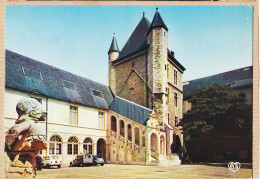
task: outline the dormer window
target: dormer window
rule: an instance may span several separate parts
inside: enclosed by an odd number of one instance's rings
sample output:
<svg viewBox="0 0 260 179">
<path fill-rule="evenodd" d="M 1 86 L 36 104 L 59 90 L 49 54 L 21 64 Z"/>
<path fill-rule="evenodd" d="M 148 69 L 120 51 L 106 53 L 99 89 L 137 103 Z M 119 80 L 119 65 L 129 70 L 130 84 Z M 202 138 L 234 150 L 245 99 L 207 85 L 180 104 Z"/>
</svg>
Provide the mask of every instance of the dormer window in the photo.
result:
<svg viewBox="0 0 260 179">
<path fill-rule="evenodd" d="M 41 72 L 36 71 L 28 68 L 22 67 L 23 73 L 25 76 L 39 80 L 42 80 Z"/>
<path fill-rule="evenodd" d="M 95 95 L 95 96 L 103 98 L 102 92 L 97 90 L 91 89 L 93 95 Z"/>
<path fill-rule="evenodd" d="M 73 90 L 77 90 L 75 83 L 70 82 L 65 80 L 62 80 L 62 83 L 65 88 L 68 88 Z"/>
</svg>

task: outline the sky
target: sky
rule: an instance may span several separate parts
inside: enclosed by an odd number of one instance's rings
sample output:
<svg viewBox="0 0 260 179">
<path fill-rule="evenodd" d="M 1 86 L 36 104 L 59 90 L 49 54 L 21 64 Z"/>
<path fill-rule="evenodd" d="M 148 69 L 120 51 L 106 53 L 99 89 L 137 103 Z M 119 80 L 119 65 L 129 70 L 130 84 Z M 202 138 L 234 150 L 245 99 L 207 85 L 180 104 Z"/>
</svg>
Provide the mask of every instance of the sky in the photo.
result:
<svg viewBox="0 0 260 179">
<path fill-rule="evenodd" d="M 83 77 L 108 85 L 108 52 L 113 36 L 115 32 L 119 49 L 121 50 L 140 21 L 144 12 L 147 19 L 151 22 L 156 11 L 156 7 L 159 7 L 159 12 L 169 30 L 168 31 L 168 48 L 175 52 L 175 57 L 186 69 L 183 75 L 183 81 L 187 81 L 212 75 L 252 65 L 252 22 L 253 10 L 252 6 L 23 6 L 6 6 L 5 43 L 5 48 L 12 51 Z"/>
</svg>

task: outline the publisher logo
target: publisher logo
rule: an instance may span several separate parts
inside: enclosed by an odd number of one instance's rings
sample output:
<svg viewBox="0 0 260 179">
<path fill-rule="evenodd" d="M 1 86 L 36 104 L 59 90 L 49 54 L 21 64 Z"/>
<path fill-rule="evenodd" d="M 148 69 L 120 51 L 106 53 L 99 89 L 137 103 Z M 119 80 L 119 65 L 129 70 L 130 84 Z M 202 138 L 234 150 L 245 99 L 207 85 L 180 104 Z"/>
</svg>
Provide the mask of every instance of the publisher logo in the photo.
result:
<svg viewBox="0 0 260 179">
<path fill-rule="evenodd" d="M 231 172 L 236 172 L 240 169 L 241 165 L 239 162 L 229 162 L 228 165 L 229 170 L 233 171 Z"/>
</svg>

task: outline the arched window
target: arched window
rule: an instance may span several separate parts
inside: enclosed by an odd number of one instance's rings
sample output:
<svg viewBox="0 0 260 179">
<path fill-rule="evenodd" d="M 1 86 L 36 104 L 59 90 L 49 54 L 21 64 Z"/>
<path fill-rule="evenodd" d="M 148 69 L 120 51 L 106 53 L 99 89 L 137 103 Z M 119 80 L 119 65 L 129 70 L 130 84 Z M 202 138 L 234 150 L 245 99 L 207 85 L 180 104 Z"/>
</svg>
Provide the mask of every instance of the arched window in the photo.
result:
<svg viewBox="0 0 260 179">
<path fill-rule="evenodd" d="M 83 148 L 84 154 L 93 154 L 93 142 L 91 138 L 86 138 L 83 143 Z"/>
<path fill-rule="evenodd" d="M 49 154 L 52 155 L 61 155 L 62 149 L 62 141 L 60 137 L 56 135 L 55 135 L 51 137 L 49 143 Z"/>
<path fill-rule="evenodd" d="M 140 146 L 140 139 L 139 128 L 136 127 L 135 130 L 135 144 L 139 146 Z"/>
<path fill-rule="evenodd" d="M 74 154 L 72 155 L 77 155 L 78 153 L 78 142 L 77 138 L 73 137 L 71 137 L 70 139 L 69 137 L 68 143 L 67 154 L 71 155 Z"/>
<path fill-rule="evenodd" d="M 123 120 L 120 120 L 120 135 L 124 137 L 125 137 L 125 125 Z"/>
<path fill-rule="evenodd" d="M 128 140 L 131 141 L 132 141 L 132 127 L 129 123 L 127 126 L 128 126 Z"/>
</svg>

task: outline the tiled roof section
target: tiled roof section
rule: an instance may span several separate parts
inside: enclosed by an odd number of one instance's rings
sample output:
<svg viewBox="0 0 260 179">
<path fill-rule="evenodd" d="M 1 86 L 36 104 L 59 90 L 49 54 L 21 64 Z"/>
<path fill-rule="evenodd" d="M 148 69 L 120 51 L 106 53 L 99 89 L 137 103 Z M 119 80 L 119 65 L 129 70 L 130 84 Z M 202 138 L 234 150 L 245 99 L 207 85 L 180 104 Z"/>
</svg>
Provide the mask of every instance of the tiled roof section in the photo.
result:
<svg viewBox="0 0 260 179">
<path fill-rule="evenodd" d="M 232 84 L 239 86 L 243 85 L 247 85 L 252 81 L 253 75 L 253 67 L 251 66 L 243 68 L 242 68 L 226 72 L 215 75 L 210 76 L 198 79 L 193 80 L 183 83 L 185 84 L 186 83 L 186 85 L 183 85 L 183 93 L 184 97 L 187 97 L 191 91 L 197 90 L 214 84 Z"/>
<path fill-rule="evenodd" d="M 120 50 L 119 50 L 115 35 L 116 34 L 114 34 L 111 44 L 110 48 L 108 53 L 113 52 L 120 52 Z"/>
<path fill-rule="evenodd" d="M 20 90 L 28 92 L 37 92 L 49 97 L 80 104 L 97 108 L 107 109 L 113 98 L 108 86 L 87 79 L 54 67 L 29 58 L 10 51 L 6 50 L 6 58 L 6 63 L 5 87 Z M 23 72 L 23 67 L 40 73 L 42 77 L 42 80 L 36 79 L 31 77 L 25 76 Z M 91 89 L 97 90 L 102 93 L 104 98 L 100 99 L 92 94 Z M 63 85 L 62 80 L 75 84 L 75 88 L 68 88 Z"/>
<path fill-rule="evenodd" d="M 143 17 L 126 43 L 119 54 L 118 60 L 130 55 L 137 51 L 144 49 L 146 46 L 147 48 L 147 36 L 146 34 L 150 26 L 150 22 L 144 17 Z"/>
<path fill-rule="evenodd" d="M 145 126 L 148 119 L 149 114 L 153 113 L 151 112 L 153 111 L 149 109 L 141 106 L 132 102 L 116 96 L 112 102 L 109 107 L 109 109 L 130 119 L 135 121 Z"/>
<path fill-rule="evenodd" d="M 167 32 L 168 30 L 168 29 L 163 20 L 159 12 L 158 13 L 158 8 L 156 8 L 156 12 L 153 19 L 152 23 L 148 31 L 148 33 L 149 33 L 151 29 L 158 27 L 163 27 Z"/>
</svg>

